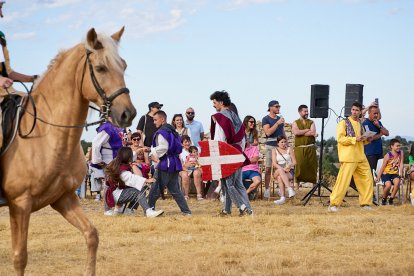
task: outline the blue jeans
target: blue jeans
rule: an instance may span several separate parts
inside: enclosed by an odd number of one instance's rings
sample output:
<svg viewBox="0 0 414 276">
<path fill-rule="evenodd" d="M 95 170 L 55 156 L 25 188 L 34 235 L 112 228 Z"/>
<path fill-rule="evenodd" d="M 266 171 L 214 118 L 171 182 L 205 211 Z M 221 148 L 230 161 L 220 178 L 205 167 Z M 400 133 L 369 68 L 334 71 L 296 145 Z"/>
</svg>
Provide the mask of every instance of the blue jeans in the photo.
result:
<svg viewBox="0 0 414 276">
<path fill-rule="evenodd" d="M 231 213 L 231 208 L 232 200 L 239 209 L 243 204 L 248 208 L 246 209 L 252 210 L 248 196 L 245 188 L 242 181 L 242 170 L 240 167 L 238 170 L 228 177 L 222 180 L 222 186 L 225 196 L 224 209 L 227 213 Z"/>
<path fill-rule="evenodd" d="M 163 171 L 157 170 L 156 182 L 152 184 L 148 199 L 148 203 L 151 208 L 155 208 L 156 201 L 157 201 L 164 189 L 166 187 L 176 202 L 180 209 L 182 213 L 192 214 L 190 210 L 182 192 L 180 189 L 178 178 L 179 176 L 179 172 L 173 172 L 171 173 Z"/>
</svg>

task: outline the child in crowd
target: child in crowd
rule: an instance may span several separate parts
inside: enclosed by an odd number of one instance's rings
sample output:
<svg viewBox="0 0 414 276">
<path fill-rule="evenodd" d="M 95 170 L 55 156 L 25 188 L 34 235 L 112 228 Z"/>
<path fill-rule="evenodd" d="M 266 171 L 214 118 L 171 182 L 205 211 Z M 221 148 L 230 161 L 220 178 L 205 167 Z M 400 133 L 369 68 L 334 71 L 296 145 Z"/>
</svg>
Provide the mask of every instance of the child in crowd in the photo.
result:
<svg viewBox="0 0 414 276">
<path fill-rule="evenodd" d="M 146 187 L 147 189 L 146 183 L 153 183 L 155 179 L 147 179 L 133 173 L 133 169 L 130 165 L 133 159 L 133 150 L 129 147 L 121 147 L 115 159 L 109 163 L 105 170 L 107 177 L 106 185 L 110 187 L 106 190 L 105 199 L 108 207 L 115 208 L 105 212 L 105 215 L 110 215 L 115 216 L 122 213 L 122 205 L 128 204 L 124 212 L 125 214 L 130 215 L 134 214 L 134 209 L 137 209 L 139 203 L 143 209 L 146 217 L 157 217 L 164 213 L 163 209 L 156 211 L 150 208 L 147 202 L 145 193 Z"/>
<path fill-rule="evenodd" d="M 194 171 L 195 170 L 200 167 L 199 163 L 198 162 L 198 148 L 195 146 L 190 146 L 189 149 L 189 154 L 186 158 L 186 159 L 185 163 L 190 164 L 192 164 L 188 167 L 186 167 L 187 170 L 189 175 L 191 175 Z"/>
<path fill-rule="evenodd" d="M 403 151 L 401 151 L 401 142 L 397 139 L 391 139 L 390 144 L 391 150 L 384 155 L 383 164 L 380 169 L 376 178 L 376 182 L 382 181 L 384 184 L 384 186 L 381 205 L 386 205 L 387 201 L 387 197 L 389 196 L 392 185 L 394 186 L 388 201 L 389 205 L 393 205 L 393 201 L 397 192 L 398 192 L 401 179 L 402 174 L 403 176 Z"/>
</svg>

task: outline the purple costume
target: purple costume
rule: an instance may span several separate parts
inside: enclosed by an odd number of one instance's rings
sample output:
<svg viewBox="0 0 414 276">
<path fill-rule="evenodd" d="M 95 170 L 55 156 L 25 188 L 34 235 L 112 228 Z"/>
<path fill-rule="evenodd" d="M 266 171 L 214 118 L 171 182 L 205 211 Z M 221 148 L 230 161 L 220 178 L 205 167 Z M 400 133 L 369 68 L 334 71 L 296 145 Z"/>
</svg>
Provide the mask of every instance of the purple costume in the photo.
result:
<svg viewBox="0 0 414 276">
<path fill-rule="evenodd" d="M 172 126 L 168 124 L 164 124 L 153 136 L 152 146 L 156 148 L 156 140 L 158 135 L 162 135 L 166 139 L 168 143 L 168 150 L 166 154 L 161 157 L 157 169 L 167 172 L 180 172 L 182 169 L 182 164 L 179 158 L 179 155 L 182 151 L 182 146 L 179 135 Z"/>
<path fill-rule="evenodd" d="M 112 123 L 108 122 L 106 122 L 97 128 L 97 132 L 100 133 L 101 131 L 105 131 L 110 137 L 108 141 L 109 145 L 111 146 L 110 150 L 112 150 L 114 159 L 117 156 L 118 150 L 123 146 L 122 141 L 122 139 L 120 135 L 124 132 L 122 128 L 115 127 Z"/>
</svg>

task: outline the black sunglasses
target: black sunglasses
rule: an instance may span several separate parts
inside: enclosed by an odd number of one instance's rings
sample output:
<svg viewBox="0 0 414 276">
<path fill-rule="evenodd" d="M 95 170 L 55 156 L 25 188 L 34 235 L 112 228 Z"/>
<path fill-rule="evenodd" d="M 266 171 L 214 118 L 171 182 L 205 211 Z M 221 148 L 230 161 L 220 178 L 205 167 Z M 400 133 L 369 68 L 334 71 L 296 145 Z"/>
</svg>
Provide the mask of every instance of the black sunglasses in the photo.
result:
<svg viewBox="0 0 414 276">
<path fill-rule="evenodd" d="M 141 139 L 139 138 L 133 138 L 132 141 L 139 141 Z"/>
<path fill-rule="evenodd" d="M 253 123 L 254 125 L 255 121 L 248 121 L 249 123 Z"/>
<path fill-rule="evenodd" d="M 196 113 L 194 112 L 186 112 L 186 114 L 190 115 L 194 115 Z"/>
</svg>

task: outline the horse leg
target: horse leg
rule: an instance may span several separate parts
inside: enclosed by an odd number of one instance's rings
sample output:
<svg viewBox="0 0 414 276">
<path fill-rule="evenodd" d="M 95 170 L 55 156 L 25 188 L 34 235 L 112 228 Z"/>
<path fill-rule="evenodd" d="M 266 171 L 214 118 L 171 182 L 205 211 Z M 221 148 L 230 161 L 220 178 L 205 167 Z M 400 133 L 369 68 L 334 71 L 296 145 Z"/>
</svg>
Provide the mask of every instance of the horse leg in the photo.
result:
<svg viewBox="0 0 414 276">
<path fill-rule="evenodd" d="M 86 241 L 88 251 L 87 256 L 87 260 L 85 270 L 85 275 L 95 275 L 96 269 L 96 259 L 99 240 L 98 234 L 97 230 L 88 219 L 81 208 L 79 201 L 75 193 L 71 192 L 64 195 L 50 206 L 57 211 L 70 223 L 78 229 L 83 233 Z"/>
<path fill-rule="evenodd" d="M 10 220 L 12 241 L 13 259 L 13 263 L 16 275 L 22 276 L 26 267 L 27 263 L 27 245 L 28 231 L 30 216 L 31 211 L 29 207 L 29 201 L 23 200 L 15 204 L 10 203 L 9 208 Z"/>
</svg>

